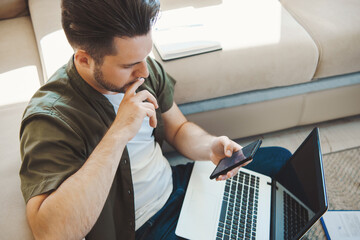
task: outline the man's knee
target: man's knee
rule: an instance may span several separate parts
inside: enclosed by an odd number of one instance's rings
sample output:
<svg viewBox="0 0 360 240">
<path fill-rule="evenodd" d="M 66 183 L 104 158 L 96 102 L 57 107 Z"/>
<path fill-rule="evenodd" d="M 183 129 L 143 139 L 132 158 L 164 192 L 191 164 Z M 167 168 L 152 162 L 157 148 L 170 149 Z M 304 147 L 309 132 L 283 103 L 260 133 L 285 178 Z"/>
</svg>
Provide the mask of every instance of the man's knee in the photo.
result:
<svg viewBox="0 0 360 240">
<path fill-rule="evenodd" d="M 281 147 L 261 147 L 255 155 L 253 161 L 245 167 L 245 168 L 273 177 L 282 167 L 292 155 L 290 151 L 285 148 Z"/>
</svg>

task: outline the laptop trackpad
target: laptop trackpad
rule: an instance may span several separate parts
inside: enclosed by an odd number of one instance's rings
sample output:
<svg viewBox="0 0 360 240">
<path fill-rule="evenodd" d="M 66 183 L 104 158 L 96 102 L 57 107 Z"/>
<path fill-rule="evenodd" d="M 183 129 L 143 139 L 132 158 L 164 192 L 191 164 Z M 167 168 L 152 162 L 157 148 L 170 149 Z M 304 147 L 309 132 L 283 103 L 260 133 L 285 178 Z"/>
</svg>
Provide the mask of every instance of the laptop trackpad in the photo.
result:
<svg viewBox="0 0 360 240">
<path fill-rule="evenodd" d="M 202 162 L 196 162 L 190 179 L 176 230 L 176 235 L 193 240 L 206 240 L 213 239 L 216 234 L 219 213 L 220 213 L 222 201 L 222 197 L 225 186 L 225 181 L 218 182 L 214 180 L 210 180 L 209 177 L 214 167 L 214 165 L 210 162 Z"/>
<path fill-rule="evenodd" d="M 179 219 L 179 223 L 182 221 L 182 223 L 177 226 L 176 233 L 180 236 L 184 237 L 188 239 L 197 240 L 203 239 L 205 240 L 212 239 L 213 235 L 213 230 L 217 228 L 216 223 L 218 214 L 216 208 L 219 209 L 218 198 L 212 194 L 207 193 L 199 194 L 193 194 L 196 189 L 192 189 L 194 190 L 189 195 L 189 201 L 187 202 L 192 204 L 183 205 L 183 213 Z M 202 197 L 197 196 L 202 194 Z M 181 220 L 182 217 L 184 220 Z"/>
</svg>

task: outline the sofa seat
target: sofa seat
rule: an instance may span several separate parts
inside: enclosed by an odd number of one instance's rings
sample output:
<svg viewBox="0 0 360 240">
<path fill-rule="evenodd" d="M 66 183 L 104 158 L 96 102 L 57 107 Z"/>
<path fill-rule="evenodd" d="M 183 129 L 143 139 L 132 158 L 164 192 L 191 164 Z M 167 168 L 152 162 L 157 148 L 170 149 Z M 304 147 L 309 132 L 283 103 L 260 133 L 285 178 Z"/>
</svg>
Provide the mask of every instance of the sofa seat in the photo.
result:
<svg viewBox="0 0 360 240">
<path fill-rule="evenodd" d="M 1 135 L 0 142 L 0 177 L 1 175 L 0 187 L 2 191 L 0 199 L 0 230 L 2 239 L 17 239 L 28 240 L 33 239 L 31 232 L 26 221 L 24 200 L 20 188 L 20 184 L 19 171 L 21 163 L 20 156 L 19 135 L 20 123 L 23 112 L 30 98 L 43 82 L 42 69 L 31 21 L 29 16 L 0 20 L 0 34 L 1 38 L 0 45 L 0 105 L 1 117 L 0 131 Z M 24 12 L 15 7 L 11 9 L 17 12 Z"/>
<path fill-rule="evenodd" d="M 167 72 L 177 80 L 175 99 L 179 104 L 224 96 L 254 90 L 297 84 L 310 81 L 316 69 L 318 57 L 318 51 L 316 45 L 304 28 L 285 10 L 277 0 L 228 0 L 212 4 L 212 1 L 208 1 L 208 6 L 196 6 L 188 10 L 194 12 L 195 20 L 203 22 L 207 26 L 211 26 L 211 31 L 216 34 L 212 37 L 221 43 L 223 50 L 177 60 L 163 62 L 154 50 L 156 59 L 162 63 Z M 174 14 L 179 10 L 174 10 L 177 1 L 162 0 L 163 13 Z"/>
<path fill-rule="evenodd" d="M 359 25 L 360 21 L 360 1 L 356 0 L 348 0 L 344 1 L 332 0 L 318 0 L 314 1 L 310 0 L 281 0 L 282 4 L 309 33 L 316 43 L 319 50 L 319 63 L 314 78 L 321 78 L 349 73 L 356 72 L 360 70 L 360 29 Z"/>
<path fill-rule="evenodd" d="M 22 103 L 1 108 L 1 121 L 0 130 L 1 134 L 0 143 L 0 177 L 1 175 L 0 187 L 2 191 L 0 199 L 0 225 L 1 239 L 14 239 L 29 240 L 33 239 L 31 232 L 26 219 L 24 200 L 20 188 L 20 182 L 19 173 L 21 162 L 20 154 L 19 137 L 20 122 L 22 115 L 27 103 Z"/>
</svg>

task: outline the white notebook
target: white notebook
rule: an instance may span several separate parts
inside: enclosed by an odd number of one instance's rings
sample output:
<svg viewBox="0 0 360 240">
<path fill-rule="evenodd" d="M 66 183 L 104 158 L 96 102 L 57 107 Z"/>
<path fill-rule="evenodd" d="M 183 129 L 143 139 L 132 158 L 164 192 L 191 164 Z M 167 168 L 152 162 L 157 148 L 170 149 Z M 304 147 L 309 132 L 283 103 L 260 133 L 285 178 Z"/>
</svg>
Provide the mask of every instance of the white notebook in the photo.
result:
<svg viewBox="0 0 360 240">
<path fill-rule="evenodd" d="M 190 56 L 222 49 L 220 42 L 216 40 L 214 36 L 216 35 L 215 31 L 209 26 L 199 20 L 196 16 L 196 12 L 191 8 L 183 8 L 185 9 L 170 10 L 162 13 L 153 30 L 153 38 L 155 47 L 161 58 L 165 61 Z"/>
</svg>

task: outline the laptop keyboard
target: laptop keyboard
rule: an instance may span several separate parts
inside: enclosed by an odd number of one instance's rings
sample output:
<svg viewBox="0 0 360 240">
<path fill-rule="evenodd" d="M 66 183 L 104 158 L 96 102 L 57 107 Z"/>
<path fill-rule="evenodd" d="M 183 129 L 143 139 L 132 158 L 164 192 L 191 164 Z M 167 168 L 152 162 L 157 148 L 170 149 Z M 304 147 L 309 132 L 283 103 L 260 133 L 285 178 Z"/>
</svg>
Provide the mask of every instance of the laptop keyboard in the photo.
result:
<svg viewBox="0 0 360 240">
<path fill-rule="evenodd" d="M 227 180 L 226 181 L 225 189 L 217 234 L 217 240 L 228 239 L 234 240 L 237 239 L 256 239 L 256 234 L 257 218 L 259 186 L 259 177 L 254 176 L 240 171 L 236 176 Z M 231 198 L 230 199 L 230 195 L 235 197 Z"/>
<path fill-rule="evenodd" d="M 288 194 L 285 191 L 283 196 L 284 202 L 284 239 L 291 239 L 305 226 L 309 219 L 308 211 L 300 204 Z"/>
</svg>

